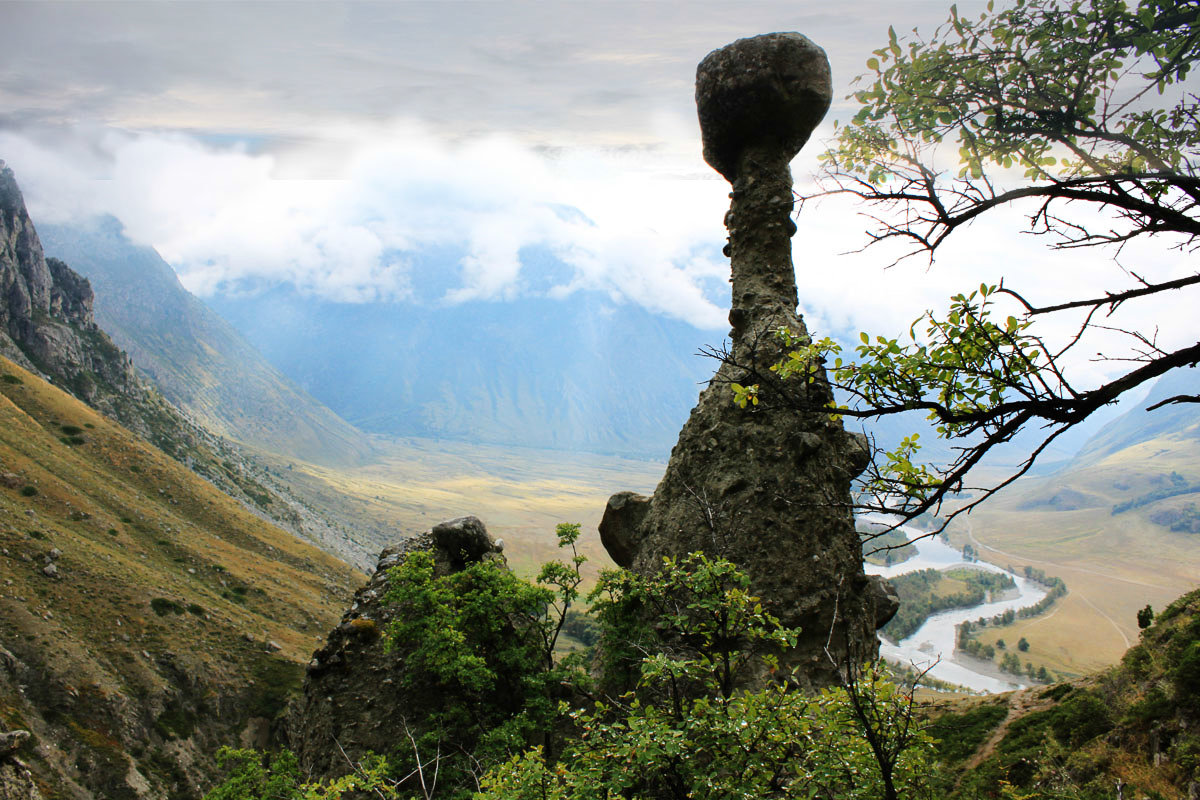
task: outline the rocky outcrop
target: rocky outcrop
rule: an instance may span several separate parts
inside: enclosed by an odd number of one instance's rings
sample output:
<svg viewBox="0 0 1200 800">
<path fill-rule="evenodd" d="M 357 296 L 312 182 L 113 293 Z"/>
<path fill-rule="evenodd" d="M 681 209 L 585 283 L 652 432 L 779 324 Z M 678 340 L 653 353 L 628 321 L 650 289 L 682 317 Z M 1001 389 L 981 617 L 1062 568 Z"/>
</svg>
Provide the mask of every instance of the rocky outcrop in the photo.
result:
<svg viewBox="0 0 1200 800">
<path fill-rule="evenodd" d="M 796 310 L 798 300 L 790 238 L 795 232 L 789 164 L 830 105 L 831 83 L 825 52 L 799 33 L 779 33 L 741 40 L 706 57 L 698 67 L 696 95 L 706 160 L 732 183 L 731 206 L 726 218 L 732 271 L 731 350 L 682 429 L 665 474 L 651 499 L 620 492 L 610 500 L 600 527 L 604 543 L 615 561 L 643 574 L 657 571 L 663 558 L 700 550 L 728 558 L 749 573 L 753 589 L 786 624 L 803 629 L 797 648 L 786 657 L 813 686 L 827 685 L 835 679 L 834 660 L 875 656 L 879 592 L 863 572 L 861 552 L 851 513 L 850 482 L 868 462 L 867 445 L 819 410 L 832 394 L 819 367 L 812 382 L 791 387 L 771 384 L 769 368 L 787 348 L 773 333 L 782 328 L 804 341 L 809 335 Z M 761 383 L 758 403 L 739 408 L 733 401 L 731 383 Z"/>
<path fill-rule="evenodd" d="M 12 171 L 0 160 L 0 353 L 26 368 L 39 373 L 72 394 L 147 437 L 154 428 L 144 408 L 148 391 L 137 379 L 130 359 L 97 327 L 93 317 L 93 293 L 89 282 L 57 259 L 46 258 Z"/>
<path fill-rule="evenodd" d="M 416 720 L 439 708 L 442 698 L 414 696 L 402 686 L 403 657 L 399 650 L 387 650 L 382 635 L 394 618 L 383 601 L 388 589 L 388 570 L 402 563 L 413 551 L 430 551 L 434 556 L 436 575 L 448 574 L 485 559 L 503 559 L 499 543 L 491 538 L 482 522 L 473 516 L 444 522 L 416 537 L 408 538 L 383 550 L 371 579 L 356 592 L 352 605 L 308 665 L 302 694 L 290 710 L 287 738 L 305 774 L 323 778 L 347 773 L 350 759 L 356 761 L 369 753 L 388 755 L 401 743 L 405 717 Z"/>
</svg>

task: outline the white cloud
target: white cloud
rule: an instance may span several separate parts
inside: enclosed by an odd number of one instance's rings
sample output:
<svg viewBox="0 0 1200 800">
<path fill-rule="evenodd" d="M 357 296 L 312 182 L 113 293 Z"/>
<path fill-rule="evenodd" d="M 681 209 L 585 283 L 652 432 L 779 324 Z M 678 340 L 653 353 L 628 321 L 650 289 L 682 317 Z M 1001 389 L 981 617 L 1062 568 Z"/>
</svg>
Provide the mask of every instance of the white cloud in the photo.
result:
<svg viewBox="0 0 1200 800">
<path fill-rule="evenodd" d="M 0 132 L 0 147 L 18 174 L 36 219 L 56 220 L 106 212 L 122 220 L 131 239 L 156 247 L 192 291 L 202 294 L 283 283 L 338 301 L 400 300 L 412 293 L 408 254 L 427 248 L 461 249 L 465 256 L 446 267 L 457 272 L 443 301 L 510 299 L 528 283 L 521 252 L 532 247 L 547 248 L 576 272 L 553 291 L 557 295 L 590 288 L 708 328 L 722 327 L 724 314 L 704 290 L 721 268 L 695 254 L 719 247 L 723 237 L 720 221 L 725 190 L 718 181 L 682 181 L 660 173 L 655 161 L 663 155 L 581 150 L 549 158 L 510 138 L 491 136 L 459 145 L 446 145 L 412 124 L 329 129 L 310 157 L 304 144 L 276 154 L 251 154 L 241 146 L 213 147 L 179 134 L 80 131 L 88 146 L 51 149 L 19 134 Z M 341 150 L 334 178 L 304 177 L 329 172 L 331 141 Z"/>
<path fill-rule="evenodd" d="M 536 288 L 556 298 L 587 289 L 716 331 L 725 329 L 728 265 L 720 255 L 728 186 L 700 161 L 693 122 L 662 117 L 657 124 L 670 134 L 656 150 L 604 150 L 579 146 L 547 155 L 511 138 L 494 135 L 449 145 L 414 124 L 348 125 L 317 131 L 313 140 L 265 155 L 236 146 L 213 147 L 182 135 L 79 129 L 73 137 L 47 142 L 0 131 L 0 153 L 14 166 L 36 219 L 56 219 L 106 211 L 123 220 L 131 237 L 156 247 L 198 294 L 288 282 L 309 293 L 345 302 L 412 299 L 416 256 L 433 248 L 462 254 L 435 283 L 444 294 L 421 301 L 504 300 Z M 898 335 L 926 308 L 943 308 L 949 295 L 1001 280 L 1036 303 L 1047 304 L 1133 285 L 1133 280 L 1102 250 L 1050 252 L 1045 239 L 1017 233 L 1026 225 L 1020 209 L 991 213 L 951 238 L 932 268 L 919 258 L 882 270 L 890 255 L 877 247 L 859 254 L 866 222 L 848 203 L 829 200 L 804 208 L 794 248 L 801 307 L 814 331 L 849 337 L 859 329 Z M 1185 344 L 1192 312 L 1183 293 L 1124 306 L 1104 324 L 1158 333 L 1163 347 Z M 1099 330 L 1076 350 L 1074 367 L 1084 387 L 1129 365 L 1090 359 L 1129 354 L 1129 339 Z M 1121 260 L 1148 280 L 1170 279 L 1194 271 L 1185 255 L 1152 241 L 1128 245 Z M 528 255 L 532 249 L 553 253 L 563 265 L 550 289 Z M 1063 319 L 1042 326 L 1049 339 L 1063 342 L 1078 319 Z M 794 165 L 799 178 L 813 164 L 807 151 Z"/>
</svg>

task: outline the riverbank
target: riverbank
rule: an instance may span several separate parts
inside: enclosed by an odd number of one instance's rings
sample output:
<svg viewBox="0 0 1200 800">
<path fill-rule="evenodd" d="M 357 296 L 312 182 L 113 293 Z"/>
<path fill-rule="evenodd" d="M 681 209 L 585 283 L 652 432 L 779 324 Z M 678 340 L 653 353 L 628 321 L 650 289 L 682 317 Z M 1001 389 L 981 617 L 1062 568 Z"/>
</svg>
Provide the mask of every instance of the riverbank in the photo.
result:
<svg viewBox="0 0 1200 800">
<path fill-rule="evenodd" d="M 886 660 L 912 665 L 918 670 L 928 668 L 930 676 L 978 691 L 1001 692 L 1026 687 L 1029 683 L 1021 677 L 1000 671 L 997 664 L 972 657 L 956 648 L 957 626 L 967 620 L 975 620 L 1035 605 L 1048 594 L 1045 588 L 1023 576 L 985 562 L 964 560 L 961 552 L 936 538 L 920 538 L 924 532 L 902 525 L 900 529 L 917 550 L 916 554 L 902 563 L 889 566 L 866 565 L 866 572 L 888 578 L 924 569 L 972 568 L 1012 576 L 1016 588 L 979 605 L 940 611 L 930 616 L 915 632 L 897 642 L 881 641 L 880 653 Z"/>
</svg>

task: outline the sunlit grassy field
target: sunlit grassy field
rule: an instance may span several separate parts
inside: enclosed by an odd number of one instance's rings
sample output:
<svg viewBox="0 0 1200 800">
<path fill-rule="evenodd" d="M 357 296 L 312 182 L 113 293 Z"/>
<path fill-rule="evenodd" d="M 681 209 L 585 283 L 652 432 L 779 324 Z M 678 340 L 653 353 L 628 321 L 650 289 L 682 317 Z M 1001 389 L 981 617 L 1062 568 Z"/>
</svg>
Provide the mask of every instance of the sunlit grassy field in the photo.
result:
<svg viewBox="0 0 1200 800">
<path fill-rule="evenodd" d="M 472 514 L 482 519 L 493 536 L 504 540 L 506 557 L 516 571 L 529 575 L 544 561 L 557 556 L 554 529 L 561 522 L 580 523 L 584 531 L 578 547 L 589 559 L 587 574 L 593 577 L 599 567 L 612 566 L 595 532 L 609 495 L 626 489 L 651 494 L 664 469 L 665 464 L 594 455 L 430 440 L 378 440 L 381 457 L 362 467 L 333 467 L 291 462 L 288 476 L 343 520 L 357 520 L 359 531 L 374 552 L 401 538 L 421 532 L 446 519 Z"/>
<path fill-rule="evenodd" d="M 1137 445 L 1054 477 L 1020 482 L 954 525 L 951 540 L 958 546 L 974 541 L 984 559 L 1000 565 L 1030 565 L 1065 580 L 1070 593 L 1042 617 L 980 634 L 985 643 L 1002 636 L 1011 646 L 1023 635 L 1031 642 L 1031 650 L 1021 658 L 1060 672 L 1080 674 L 1114 662 L 1139 636 L 1135 613 L 1147 604 L 1158 610 L 1200 583 L 1200 535 L 1173 532 L 1149 519 L 1156 511 L 1181 499 L 1161 500 L 1114 515 L 1113 506 L 1161 488 L 1173 470 L 1191 484 L 1200 482 L 1200 449 L 1193 429 Z"/>
</svg>

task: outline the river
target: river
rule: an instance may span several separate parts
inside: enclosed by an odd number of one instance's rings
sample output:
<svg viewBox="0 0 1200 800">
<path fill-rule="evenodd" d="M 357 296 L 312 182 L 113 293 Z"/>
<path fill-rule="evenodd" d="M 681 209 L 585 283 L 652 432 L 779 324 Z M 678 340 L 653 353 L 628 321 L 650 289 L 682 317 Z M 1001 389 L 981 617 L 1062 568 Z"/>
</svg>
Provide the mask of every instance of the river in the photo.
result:
<svg viewBox="0 0 1200 800">
<path fill-rule="evenodd" d="M 880 653 L 886 660 L 912 665 L 919 670 L 937 662 L 929 671 L 929 676 L 980 691 L 1001 692 L 1024 687 L 1028 684 L 995 668 L 985 672 L 978 669 L 983 666 L 980 661 L 956 650 L 956 626 L 965 621 L 994 616 L 1010 609 L 1016 610 L 1034 605 L 1047 595 L 1047 589 L 1023 576 L 1012 573 L 985 562 L 967 562 L 959 551 L 935 538 L 926 538 L 914 543 L 918 553 L 904 562 L 887 567 L 865 564 L 866 573 L 889 577 L 930 568 L 942 570 L 964 565 L 1012 576 L 1016 582 L 1016 594 L 1006 599 L 966 608 L 950 609 L 932 614 L 917 631 L 895 645 L 881 637 Z M 910 541 L 924 534 L 913 527 L 900 526 Z"/>
</svg>

